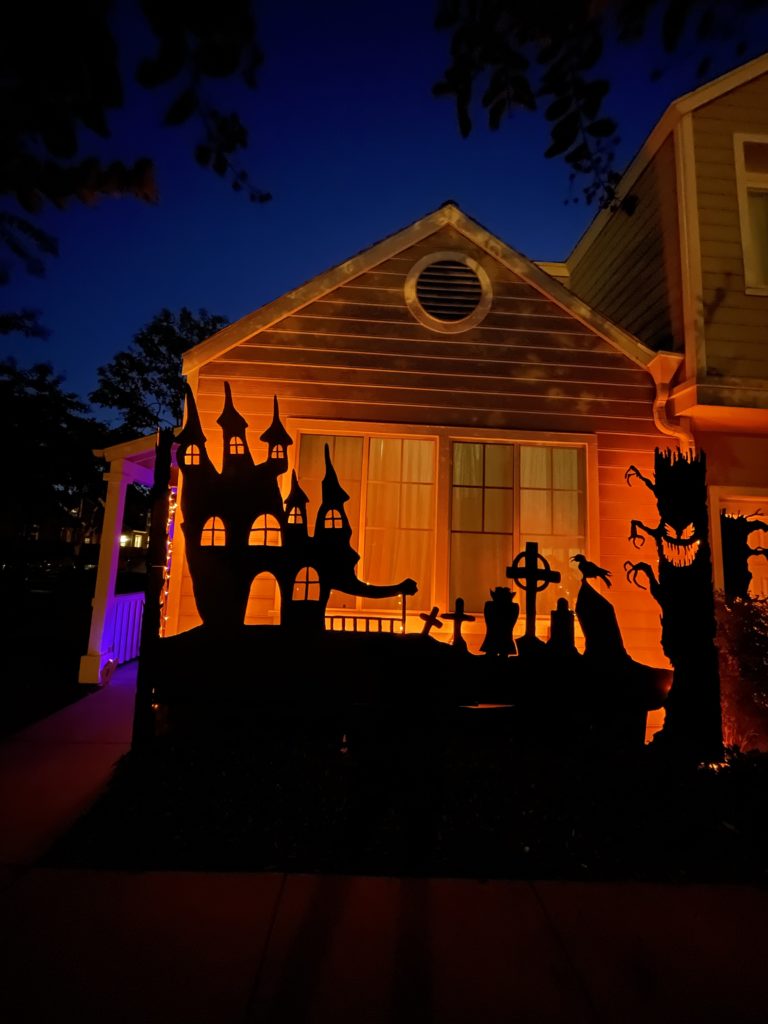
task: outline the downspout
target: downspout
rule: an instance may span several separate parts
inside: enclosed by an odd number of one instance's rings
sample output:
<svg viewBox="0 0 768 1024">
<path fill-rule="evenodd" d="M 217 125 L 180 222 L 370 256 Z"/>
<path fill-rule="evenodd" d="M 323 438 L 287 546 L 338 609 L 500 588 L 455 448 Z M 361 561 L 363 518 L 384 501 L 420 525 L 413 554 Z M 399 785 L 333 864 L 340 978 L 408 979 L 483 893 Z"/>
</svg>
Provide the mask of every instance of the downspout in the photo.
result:
<svg viewBox="0 0 768 1024">
<path fill-rule="evenodd" d="M 684 361 L 684 357 L 681 353 L 658 352 L 646 367 L 653 378 L 656 389 L 656 394 L 653 405 L 653 414 L 654 424 L 660 433 L 677 438 L 681 451 L 694 454 L 695 450 L 695 442 L 690 427 L 690 419 L 686 417 L 679 417 L 673 420 L 668 415 L 667 407 L 673 380 L 677 371 Z"/>
</svg>

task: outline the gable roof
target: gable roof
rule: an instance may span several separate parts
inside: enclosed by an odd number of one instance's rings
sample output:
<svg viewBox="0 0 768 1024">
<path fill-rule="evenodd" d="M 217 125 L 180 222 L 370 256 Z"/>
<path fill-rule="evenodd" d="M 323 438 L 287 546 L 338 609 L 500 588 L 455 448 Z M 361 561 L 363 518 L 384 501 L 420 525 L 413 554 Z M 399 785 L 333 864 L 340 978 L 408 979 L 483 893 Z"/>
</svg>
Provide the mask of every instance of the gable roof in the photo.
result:
<svg viewBox="0 0 768 1024">
<path fill-rule="evenodd" d="M 674 130 L 684 116 L 767 73 L 768 69 L 768 52 L 679 97 L 670 104 L 622 175 L 618 186 L 625 190 L 631 189 L 651 160 Z M 612 214 L 611 209 L 602 209 L 593 219 L 575 245 L 566 260 L 566 266 L 570 269 L 579 262 L 593 239 L 600 231 Z"/>
<path fill-rule="evenodd" d="M 344 262 L 242 318 L 186 352 L 183 358 L 183 373 L 188 374 L 234 347 L 363 273 L 450 225 L 480 248 L 640 366 L 647 367 L 656 354 L 630 334 L 595 311 L 537 265 L 510 247 L 460 210 L 454 202 L 447 202 L 437 209 Z"/>
</svg>

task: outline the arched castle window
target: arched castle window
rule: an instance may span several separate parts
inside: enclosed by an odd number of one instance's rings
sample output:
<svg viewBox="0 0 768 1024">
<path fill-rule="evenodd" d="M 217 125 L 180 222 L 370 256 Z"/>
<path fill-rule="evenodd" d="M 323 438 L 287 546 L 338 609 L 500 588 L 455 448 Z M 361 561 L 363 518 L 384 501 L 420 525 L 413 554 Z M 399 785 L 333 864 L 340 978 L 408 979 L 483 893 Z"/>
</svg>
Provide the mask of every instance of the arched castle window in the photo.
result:
<svg viewBox="0 0 768 1024">
<path fill-rule="evenodd" d="M 318 574 L 316 570 L 310 566 L 305 566 L 299 570 L 294 583 L 292 596 L 294 601 L 318 601 L 320 598 L 320 582 Z"/>
<path fill-rule="evenodd" d="M 194 444 L 190 444 L 183 456 L 185 466 L 186 465 L 191 466 L 200 464 L 200 450 L 198 446 Z"/>
<path fill-rule="evenodd" d="M 254 546 L 280 546 L 281 542 L 281 533 L 279 523 L 275 517 L 270 515 L 265 514 L 258 517 L 254 522 L 251 528 L 249 536 L 249 545 Z"/>
<path fill-rule="evenodd" d="M 233 436 L 229 442 L 229 453 L 235 455 L 243 455 L 245 451 L 245 446 L 242 438 L 238 436 Z"/>
<path fill-rule="evenodd" d="M 288 523 L 292 525 L 301 525 L 305 522 L 299 506 L 293 506 L 288 511 Z"/>
<path fill-rule="evenodd" d="M 326 512 L 324 520 L 324 524 L 327 529 L 341 529 L 343 526 L 343 520 L 340 511 L 336 509 L 331 509 Z"/>
<path fill-rule="evenodd" d="M 281 444 L 277 444 L 270 450 L 269 459 L 277 459 L 284 460 L 286 457 L 285 450 L 285 446 Z"/>
<path fill-rule="evenodd" d="M 206 522 L 203 528 L 201 536 L 201 546 L 224 546 L 226 542 L 226 531 L 222 520 L 218 517 L 211 517 Z"/>
</svg>

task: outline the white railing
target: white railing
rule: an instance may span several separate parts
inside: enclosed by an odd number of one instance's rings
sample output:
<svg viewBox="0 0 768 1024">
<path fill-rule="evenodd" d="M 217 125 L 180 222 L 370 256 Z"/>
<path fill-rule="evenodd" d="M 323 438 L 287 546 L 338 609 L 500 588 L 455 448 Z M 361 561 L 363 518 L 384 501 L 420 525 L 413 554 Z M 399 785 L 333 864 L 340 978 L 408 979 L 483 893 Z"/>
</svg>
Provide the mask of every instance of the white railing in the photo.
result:
<svg viewBox="0 0 768 1024">
<path fill-rule="evenodd" d="M 331 631 L 363 632 L 367 633 L 374 632 L 386 632 L 396 634 L 400 634 L 404 632 L 402 617 L 382 617 L 353 614 L 327 614 L 325 620 L 327 629 Z"/>
<path fill-rule="evenodd" d="M 104 649 L 110 652 L 110 656 L 118 665 L 137 658 L 139 654 L 141 627 L 145 596 L 143 592 L 120 595 L 114 595 L 111 600 L 105 625 Z"/>
</svg>

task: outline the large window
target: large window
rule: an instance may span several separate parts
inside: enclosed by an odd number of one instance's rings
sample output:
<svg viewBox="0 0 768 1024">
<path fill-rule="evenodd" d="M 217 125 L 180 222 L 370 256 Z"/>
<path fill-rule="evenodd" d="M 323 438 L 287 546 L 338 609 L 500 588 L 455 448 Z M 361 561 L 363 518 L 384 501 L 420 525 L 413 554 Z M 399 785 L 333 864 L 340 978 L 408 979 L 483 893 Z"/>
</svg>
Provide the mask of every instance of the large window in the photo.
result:
<svg viewBox="0 0 768 1024">
<path fill-rule="evenodd" d="M 735 153 L 742 246 L 744 263 L 746 289 L 768 292 L 768 137 L 735 135 Z"/>
<path fill-rule="evenodd" d="M 367 583 L 391 584 L 410 576 L 417 581 L 420 593 L 408 603 L 413 609 L 431 606 L 433 584 L 436 459 L 436 443 L 433 439 L 303 434 L 300 438 L 298 474 L 301 486 L 309 496 L 308 519 L 312 528 L 322 499 L 322 481 L 325 471 L 323 450 L 327 443 L 341 485 L 351 498 L 345 507 L 352 529 L 352 546 L 362 555 L 357 575 Z M 332 594 L 332 606 L 389 609 L 399 608 L 399 598 L 378 600 L 356 599 L 346 595 Z"/>
<path fill-rule="evenodd" d="M 583 447 L 472 442 L 454 442 L 453 448 L 451 535 L 450 601 L 463 597 L 467 611 L 481 612 L 491 587 L 509 584 L 504 571 L 527 541 L 536 541 L 552 568 L 562 573 L 563 586 L 549 588 L 540 595 L 537 607 L 542 615 L 554 606 L 558 596 L 575 597 L 579 579 L 569 558 L 585 549 L 585 463 Z"/>
</svg>

